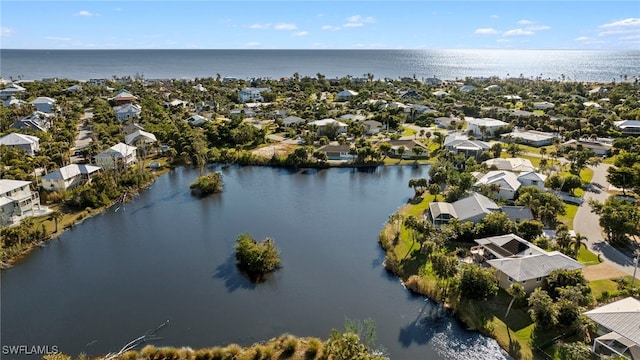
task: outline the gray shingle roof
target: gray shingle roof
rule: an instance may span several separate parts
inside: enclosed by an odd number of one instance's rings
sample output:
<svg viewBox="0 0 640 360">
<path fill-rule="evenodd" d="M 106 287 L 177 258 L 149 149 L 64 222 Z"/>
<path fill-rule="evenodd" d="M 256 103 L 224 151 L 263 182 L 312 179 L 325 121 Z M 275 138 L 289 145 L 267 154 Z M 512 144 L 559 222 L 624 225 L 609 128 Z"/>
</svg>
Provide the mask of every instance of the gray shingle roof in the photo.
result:
<svg viewBox="0 0 640 360">
<path fill-rule="evenodd" d="M 547 276 L 554 270 L 562 269 L 569 270 L 582 269 L 584 265 L 569 257 L 559 252 L 555 251 L 549 253 L 529 255 L 521 257 L 508 257 L 486 261 L 491 266 L 504 273 L 516 281 L 524 281 Z"/>
<path fill-rule="evenodd" d="M 488 214 L 494 211 L 499 211 L 500 207 L 490 199 L 480 194 L 474 192 L 467 197 L 452 203 L 454 209 L 457 214 L 460 221 L 465 221 L 483 213 Z"/>
</svg>

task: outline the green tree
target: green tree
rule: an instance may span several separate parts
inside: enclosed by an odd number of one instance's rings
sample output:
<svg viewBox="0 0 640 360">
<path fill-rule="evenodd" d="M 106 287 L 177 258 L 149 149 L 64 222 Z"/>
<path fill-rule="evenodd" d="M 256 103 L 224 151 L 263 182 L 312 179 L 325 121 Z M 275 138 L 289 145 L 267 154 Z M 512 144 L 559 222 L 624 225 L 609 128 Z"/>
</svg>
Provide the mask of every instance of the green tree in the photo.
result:
<svg viewBox="0 0 640 360">
<path fill-rule="evenodd" d="M 529 313 L 537 328 L 544 329 L 549 329 L 557 325 L 559 312 L 557 306 L 547 292 L 540 288 L 536 288 L 529 297 Z"/>
<path fill-rule="evenodd" d="M 495 296 L 498 291 L 498 285 L 493 270 L 489 268 L 485 268 L 475 265 L 463 265 L 460 276 L 459 289 L 462 298 L 483 300 Z"/>
<path fill-rule="evenodd" d="M 603 203 L 593 200 L 588 201 L 593 211 L 600 216 L 599 223 L 607 235 L 607 240 L 612 243 L 625 244 L 628 240 L 626 235 L 640 235 L 640 230 L 637 223 L 640 223 L 640 210 L 633 204 L 623 200 L 610 197 Z"/>
<path fill-rule="evenodd" d="M 62 212 L 58 211 L 59 210 L 55 210 L 49 214 L 49 220 L 53 220 L 55 224 L 55 228 L 54 233 L 57 233 L 58 231 L 58 223 L 59 221 L 63 216 Z"/>
<path fill-rule="evenodd" d="M 203 175 L 198 177 L 195 182 L 190 185 L 190 187 L 192 194 L 204 197 L 212 194 L 221 192 L 223 187 L 222 176 L 221 172 L 216 172 Z"/>
<path fill-rule="evenodd" d="M 239 235 L 236 240 L 235 255 L 239 267 L 252 276 L 259 277 L 280 267 L 280 254 L 275 245 L 273 239 L 267 238 L 260 243 L 256 242 L 250 235 L 244 233 Z"/>
<path fill-rule="evenodd" d="M 637 176 L 637 171 L 630 167 L 609 167 L 608 170 L 607 180 L 613 185 L 623 190 L 623 194 L 626 195 L 626 190 L 635 186 L 639 183 Z"/>
<path fill-rule="evenodd" d="M 517 224 L 517 232 L 519 236 L 528 241 L 532 242 L 543 233 L 543 229 L 544 225 L 540 221 L 531 219 L 533 220 L 526 219 L 528 220 L 524 220 Z"/>
</svg>

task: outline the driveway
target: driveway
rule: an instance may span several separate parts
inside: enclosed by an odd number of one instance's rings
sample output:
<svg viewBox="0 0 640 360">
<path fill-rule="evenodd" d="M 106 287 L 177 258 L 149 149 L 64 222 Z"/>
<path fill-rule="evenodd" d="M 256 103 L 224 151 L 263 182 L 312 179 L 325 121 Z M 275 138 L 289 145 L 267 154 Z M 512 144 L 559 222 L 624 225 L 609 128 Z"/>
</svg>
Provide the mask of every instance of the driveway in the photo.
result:
<svg viewBox="0 0 640 360">
<path fill-rule="evenodd" d="M 92 141 L 91 136 L 91 132 L 89 128 L 85 127 L 85 120 L 89 119 L 93 117 L 93 112 L 86 110 L 81 120 L 83 120 L 77 124 L 78 134 L 75 139 L 74 146 L 71 148 L 72 154 L 85 148 L 89 146 Z M 82 156 L 71 155 L 71 163 L 78 163 L 84 160 Z"/>
<path fill-rule="evenodd" d="M 577 211 L 573 223 L 575 232 L 587 237 L 587 245 L 589 249 L 600 255 L 604 262 L 619 270 L 631 275 L 633 274 L 634 268 L 632 259 L 618 251 L 604 240 L 605 237 L 599 224 L 599 216 L 593 212 L 588 202 L 591 198 L 600 202 L 604 202 L 610 195 L 607 191 L 610 185 L 606 179 L 607 169 L 612 165 L 606 164 L 601 164 L 596 167 L 592 167 L 594 174 L 592 181 L 589 185 L 588 190 L 584 196 L 584 201 Z"/>
</svg>

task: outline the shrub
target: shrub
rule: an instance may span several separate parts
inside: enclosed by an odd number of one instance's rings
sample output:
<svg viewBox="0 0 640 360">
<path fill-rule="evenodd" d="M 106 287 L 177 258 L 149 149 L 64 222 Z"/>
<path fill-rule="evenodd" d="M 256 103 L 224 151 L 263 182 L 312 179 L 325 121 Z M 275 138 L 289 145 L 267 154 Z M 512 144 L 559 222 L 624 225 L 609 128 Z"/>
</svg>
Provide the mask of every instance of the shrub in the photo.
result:
<svg viewBox="0 0 640 360">
<path fill-rule="evenodd" d="M 218 193 L 222 191 L 223 184 L 222 179 L 222 173 L 216 172 L 212 173 L 198 177 L 195 182 L 190 185 L 191 193 L 195 195 L 203 197 L 214 193 Z"/>
<path fill-rule="evenodd" d="M 320 353 L 322 349 L 322 343 L 319 339 L 315 338 L 313 338 L 309 340 L 306 352 L 305 353 L 306 357 L 311 358 L 316 358 Z"/>
</svg>

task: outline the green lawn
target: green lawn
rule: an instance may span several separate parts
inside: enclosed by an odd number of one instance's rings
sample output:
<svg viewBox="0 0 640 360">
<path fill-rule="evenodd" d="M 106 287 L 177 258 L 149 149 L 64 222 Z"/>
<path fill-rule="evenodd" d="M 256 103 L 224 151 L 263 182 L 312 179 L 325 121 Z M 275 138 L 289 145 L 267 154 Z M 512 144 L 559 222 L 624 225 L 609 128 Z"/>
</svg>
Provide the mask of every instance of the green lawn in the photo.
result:
<svg viewBox="0 0 640 360">
<path fill-rule="evenodd" d="M 589 282 L 589 286 L 591 289 L 593 297 L 597 299 L 602 293 L 606 291 L 612 293 L 618 290 L 618 283 L 617 283 L 611 279 L 604 279 L 600 280 L 594 280 Z"/>
<path fill-rule="evenodd" d="M 578 207 L 578 205 L 564 203 L 565 207 L 566 214 L 558 216 L 558 221 L 562 222 L 563 223 L 569 227 L 569 229 L 573 229 L 573 221 L 575 217 Z"/>
<path fill-rule="evenodd" d="M 416 130 L 413 129 L 408 127 L 404 127 L 403 130 L 402 136 L 411 136 L 416 134 Z"/>
<path fill-rule="evenodd" d="M 591 265 L 595 265 L 600 263 L 596 254 L 592 252 L 584 247 L 581 247 L 578 254 L 577 259 L 579 262 L 587 266 Z"/>
</svg>

